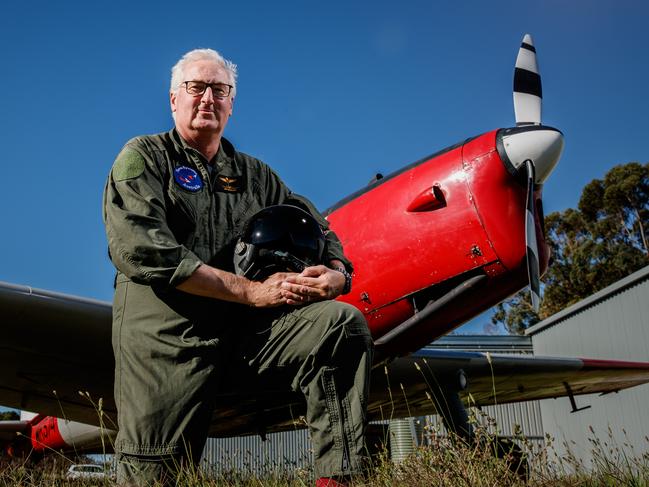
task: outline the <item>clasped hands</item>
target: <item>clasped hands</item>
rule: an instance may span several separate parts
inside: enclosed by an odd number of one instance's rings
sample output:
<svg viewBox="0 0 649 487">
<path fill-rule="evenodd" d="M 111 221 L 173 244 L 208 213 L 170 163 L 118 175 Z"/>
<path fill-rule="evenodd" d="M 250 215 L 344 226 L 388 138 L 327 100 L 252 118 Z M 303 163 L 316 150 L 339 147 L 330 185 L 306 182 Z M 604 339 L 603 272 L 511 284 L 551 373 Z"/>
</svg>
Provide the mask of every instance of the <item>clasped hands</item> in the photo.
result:
<svg viewBox="0 0 649 487">
<path fill-rule="evenodd" d="M 345 278 L 342 273 L 323 265 L 318 265 L 305 268 L 301 273 L 277 273 L 270 276 L 260 284 L 263 298 L 255 304 L 260 307 L 273 307 L 285 304 L 292 305 L 302 305 L 325 300 L 333 299 L 342 293 L 345 283 Z"/>
</svg>

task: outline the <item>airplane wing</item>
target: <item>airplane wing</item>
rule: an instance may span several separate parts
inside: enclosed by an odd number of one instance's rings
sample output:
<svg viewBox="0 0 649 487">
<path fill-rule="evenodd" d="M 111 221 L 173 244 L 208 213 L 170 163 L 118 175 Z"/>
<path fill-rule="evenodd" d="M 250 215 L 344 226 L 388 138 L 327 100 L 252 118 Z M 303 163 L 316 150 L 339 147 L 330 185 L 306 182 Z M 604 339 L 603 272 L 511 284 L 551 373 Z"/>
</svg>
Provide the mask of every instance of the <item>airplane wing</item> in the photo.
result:
<svg viewBox="0 0 649 487">
<path fill-rule="evenodd" d="M 441 393 L 447 388 L 461 389 L 460 380 L 466 380 L 466 388 L 459 393 L 468 406 L 482 406 L 596 393 L 606 394 L 649 382 L 649 363 L 578 358 L 454 351 L 438 349 L 423 349 L 408 357 L 400 358 L 381 370 L 375 370 L 372 377 L 373 397 L 372 409 L 392 411 L 390 398 L 396 398 L 394 416 L 430 414 L 433 403 L 432 396 Z"/>
<path fill-rule="evenodd" d="M 0 364 L 0 405 L 93 424 L 97 423 L 98 416 L 92 403 L 79 393 L 87 391 L 96 402 L 102 396 L 108 409 L 114 409 L 113 393 L 114 362 L 111 343 L 111 307 L 109 303 L 0 282 Z"/>
<path fill-rule="evenodd" d="M 2 319 L 0 349 L 0 405 L 32 411 L 94 425 L 99 423 L 98 406 L 101 397 L 103 411 L 114 420 L 115 408 L 112 393 L 114 364 L 111 345 L 111 304 L 0 282 L 0 315 Z M 452 388 L 463 375 L 469 386 L 460 394 L 469 405 L 486 405 L 591 393 L 608 393 L 649 382 L 649 363 L 485 353 L 426 349 L 410 356 L 396 359 L 387 365 L 379 365 L 373 370 L 369 410 L 369 419 L 374 420 L 435 413 L 432 395 L 438 394 L 440 385 Z M 210 431 L 211 436 L 230 436 L 287 430 L 304 426 L 302 400 L 291 391 L 266 391 L 261 384 L 246 384 L 244 389 L 233 384 L 220 392 Z"/>
</svg>

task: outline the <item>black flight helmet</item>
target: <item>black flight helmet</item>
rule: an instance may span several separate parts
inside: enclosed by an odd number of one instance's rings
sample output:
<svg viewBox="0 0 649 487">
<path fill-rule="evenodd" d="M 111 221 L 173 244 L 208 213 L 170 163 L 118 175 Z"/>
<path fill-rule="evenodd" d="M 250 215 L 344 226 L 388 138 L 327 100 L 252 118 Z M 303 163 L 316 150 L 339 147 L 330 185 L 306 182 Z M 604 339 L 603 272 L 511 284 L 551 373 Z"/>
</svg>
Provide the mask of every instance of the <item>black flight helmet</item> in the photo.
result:
<svg viewBox="0 0 649 487">
<path fill-rule="evenodd" d="M 258 212 L 249 219 L 236 245 L 234 255 L 234 265 L 236 273 L 252 280 L 262 280 L 276 272 L 300 272 L 306 267 L 323 263 L 325 239 L 322 229 L 314 218 L 307 212 L 296 206 L 284 204 L 267 207 Z"/>
</svg>

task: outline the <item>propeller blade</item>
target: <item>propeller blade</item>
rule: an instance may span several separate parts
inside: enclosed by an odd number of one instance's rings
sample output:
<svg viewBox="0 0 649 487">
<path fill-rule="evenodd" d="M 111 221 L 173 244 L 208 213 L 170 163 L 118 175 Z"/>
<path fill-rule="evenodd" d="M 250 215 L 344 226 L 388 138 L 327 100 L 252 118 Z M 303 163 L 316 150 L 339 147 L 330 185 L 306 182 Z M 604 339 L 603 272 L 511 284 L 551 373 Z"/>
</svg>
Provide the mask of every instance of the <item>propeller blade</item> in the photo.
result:
<svg viewBox="0 0 649 487">
<path fill-rule="evenodd" d="M 536 57 L 536 51 L 534 47 L 532 37 L 527 33 L 523 39 L 516 61 L 513 85 L 513 94 L 516 125 L 541 125 L 541 111 L 542 91 L 541 80 Z"/>
<path fill-rule="evenodd" d="M 528 274 L 531 300 L 533 308 L 537 313 L 540 305 L 540 280 L 539 257 L 538 245 L 536 237 L 535 218 L 534 190 L 535 178 L 535 167 L 531 160 L 525 160 L 527 172 L 527 186 L 526 219 L 525 229 L 526 237 L 526 253 Z"/>
</svg>

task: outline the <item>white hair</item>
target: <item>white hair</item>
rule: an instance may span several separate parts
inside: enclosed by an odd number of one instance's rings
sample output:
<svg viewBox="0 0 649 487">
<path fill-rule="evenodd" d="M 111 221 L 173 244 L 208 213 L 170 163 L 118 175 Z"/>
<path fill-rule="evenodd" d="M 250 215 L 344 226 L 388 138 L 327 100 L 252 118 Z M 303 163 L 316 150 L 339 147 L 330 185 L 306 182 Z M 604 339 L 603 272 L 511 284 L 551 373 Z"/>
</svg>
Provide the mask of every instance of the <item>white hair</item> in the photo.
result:
<svg viewBox="0 0 649 487">
<path fill-rule="evenodd" d="M 220 53 L 212 49 L 195 49 L 186 53 L 173 67 L 171 71 L 171 75 L 170 92 L 176 93 L 180 85 L 184 81 L 184 70 L 187 65 L 197 61 L 211 61 L 223 68 L 228 74 L 229 80 L 232 87 L 232 98 L 236 93 L 237 65 L 222 57 Z"/>
</svg>

